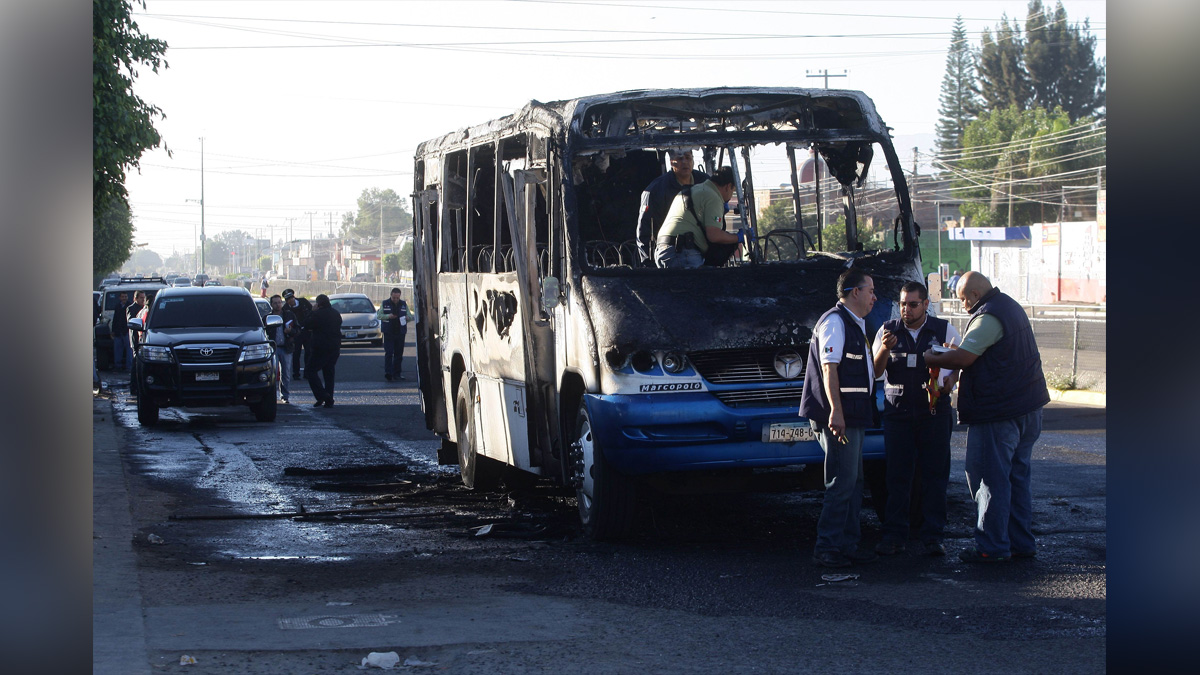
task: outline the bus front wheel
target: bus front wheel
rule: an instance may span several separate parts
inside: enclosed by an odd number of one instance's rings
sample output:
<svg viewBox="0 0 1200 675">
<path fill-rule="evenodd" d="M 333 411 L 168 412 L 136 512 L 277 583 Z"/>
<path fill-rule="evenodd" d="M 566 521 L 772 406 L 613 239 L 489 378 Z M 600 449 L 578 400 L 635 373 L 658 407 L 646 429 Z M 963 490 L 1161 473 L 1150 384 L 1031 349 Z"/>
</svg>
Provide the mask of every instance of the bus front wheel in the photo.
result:
<svg viewBox="0 0 1200 675">
<path fill-rule="evenodd" d="M 591 419 L 585 405 L 581 403 L 577 417 L 575 449 L 577 457 L 577 466 L 581 467 L 582 476 L 576 476 L 576 489 L 579 512 L 585 534 L 593 540 L 608 540 L 625 538 L 632 532 L 635 520 L 635 483 L 631 477 L 621 474 L 605 460 L 603 451 L 594 437 Z"/>
<path fill-rule="evenodd" d="M 486 491 L 494 489 L 498 486 L 501 466 L 495 460 L 479 455 L 477 451 L 473 399 L 468 378 L 464 376 L 461 380 L 456 399 L 455 414 L 457 429 L 457 447 L 461 479 L 466 488 Z"/>
</svg>

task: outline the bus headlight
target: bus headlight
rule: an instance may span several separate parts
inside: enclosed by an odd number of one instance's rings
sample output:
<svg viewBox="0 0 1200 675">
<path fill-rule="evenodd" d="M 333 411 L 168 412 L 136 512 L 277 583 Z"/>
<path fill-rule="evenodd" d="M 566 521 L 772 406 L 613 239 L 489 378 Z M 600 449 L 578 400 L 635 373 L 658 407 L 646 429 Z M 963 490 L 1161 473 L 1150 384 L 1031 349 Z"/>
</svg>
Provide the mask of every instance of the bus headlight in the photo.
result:
<svg viewBox="0 0 1200 675">
<path fill-rule="evenodd" d="M 681 372 L 686 368 L 686 360 L 682 354 L 675 352 L 666 352 L 662 359 L 662 366 L 666 372 L 674 374 Z"/>
<path fill-rule="evenodd" d="M 655 364 L 655 357 L 650 351 L 641 350 L 632 354 L 630 364 L 635 371 L 643 373 L 647 372 L 654 368 Z"/>
</svg>

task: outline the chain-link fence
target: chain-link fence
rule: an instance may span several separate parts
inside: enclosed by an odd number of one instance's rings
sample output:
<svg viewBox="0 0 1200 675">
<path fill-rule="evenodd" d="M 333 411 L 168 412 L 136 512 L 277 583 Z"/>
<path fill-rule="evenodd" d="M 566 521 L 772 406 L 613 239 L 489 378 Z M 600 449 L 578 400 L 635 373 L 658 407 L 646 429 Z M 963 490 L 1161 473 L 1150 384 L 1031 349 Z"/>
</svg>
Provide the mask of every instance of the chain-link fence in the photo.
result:
<svg viewBox="0 0 1200 675">
<path fill-rule="evenodd" d="M 1085 389 L 1106 392 L 1106 308 L 1092 306 L 1024 305 L 1035 334 L 1048 384 L 1056 389 Z M 944 301 L 942 316 L 951 321 L 960 332 L 964 332 L 970 317 L 962 313 L 956 301 Z"/>
</svg>

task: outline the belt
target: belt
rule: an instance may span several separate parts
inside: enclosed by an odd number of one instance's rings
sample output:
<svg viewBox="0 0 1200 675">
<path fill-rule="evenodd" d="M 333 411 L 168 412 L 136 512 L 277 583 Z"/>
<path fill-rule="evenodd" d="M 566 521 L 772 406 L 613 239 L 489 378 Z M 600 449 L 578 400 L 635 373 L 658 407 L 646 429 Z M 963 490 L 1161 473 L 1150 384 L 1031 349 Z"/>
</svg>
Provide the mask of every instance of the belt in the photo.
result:
<svg viewBox="0 0 1200 675">
<path fill-rule="evenodd" d="M 700 250 L 694 244 L 690 245 L 683 243 L 691 240 L 685 239 L 680 242 L 680 237 L 675 235 L 661 235 L 657 237 L 657 244 L 670 246 L 674 247 L 678 250 L 683 249 L 691 249 Z"/>
</svg>

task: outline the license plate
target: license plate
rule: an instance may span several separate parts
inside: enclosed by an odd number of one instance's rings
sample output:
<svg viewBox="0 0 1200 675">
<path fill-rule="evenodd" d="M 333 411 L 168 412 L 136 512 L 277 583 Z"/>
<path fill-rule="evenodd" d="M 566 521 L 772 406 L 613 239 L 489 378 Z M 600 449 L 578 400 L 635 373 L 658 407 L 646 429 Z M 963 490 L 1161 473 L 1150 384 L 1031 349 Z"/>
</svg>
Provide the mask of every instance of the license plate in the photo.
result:
<svg viewBox="0 0 1200 675">
<path fill-rule="evenodd" d="M 344 334 L 344 338 L 350 339 L 353 338 L 357 338 L 359 333 L 355 332 L 347 332 L 345 333 Z"/>
<path fill-rule="evenodd" d="M 195 376 L 195 381 L 219 381 L 221 375 L 217 372 L 198 372 Z"/>
<path fill-rule="evenodd" d="M 776 423 L 763 427 L 762 442 L 788 442 L 815 441 L 816 437 L 808 423 Z"/>
</svg>

